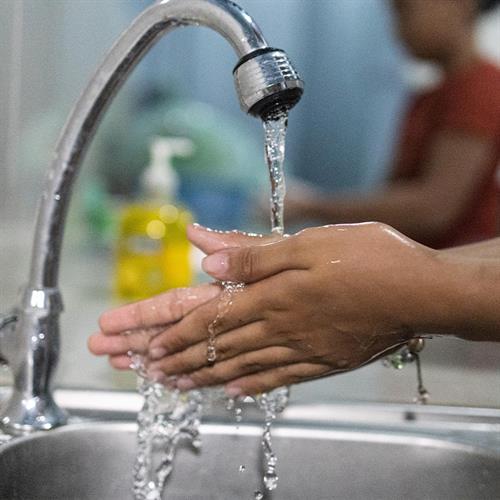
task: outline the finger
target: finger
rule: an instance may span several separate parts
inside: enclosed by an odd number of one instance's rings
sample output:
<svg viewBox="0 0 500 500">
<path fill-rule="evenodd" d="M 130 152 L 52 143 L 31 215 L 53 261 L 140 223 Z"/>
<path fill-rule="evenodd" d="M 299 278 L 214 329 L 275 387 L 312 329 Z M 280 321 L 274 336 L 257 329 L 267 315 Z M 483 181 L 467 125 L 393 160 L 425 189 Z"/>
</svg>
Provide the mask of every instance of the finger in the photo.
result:
<svg viewBox="0 0 500 500">
<path fill-rule="evenodd" d="M 132 366 L 131 358 L 127 355 L 118 355 L 114 356 L 110 356 L 108 361 L 113 368 L 120 370 L 131 370 L 132 368 L 131 364 Z"/>
<path fill-rule="evenodd" d="M 268 392 L 279 387 L 285 386 L 317 378 L 331 373 L 328 365 L 305 363 L 296 363 L 267 370 L 233 380 L 225 385 L 225 391 L 228 396 L 234 397 L 246 395 L 254 395 L 264 392 Z"/>
<path fill-rule="evenodd" d="M 219 280 L 226 280 L 238 282 L 251 283 L 287 270 L 308 269 L 306 262 L 302 255 L 303 249 L 299 239 L 295 235 L 279 241 L 257 246 L 237 248 L 229 248 L 207 256 L 202 262 L 203 270 L 210 275 Z"/>
<path fill-rule="evenodd" d="M 279 336 L 278 332 L 274 332 L 271 336 L 265 327 L 266 323 L 262 321 L 258 321 L 217 336 L 215 345 L 216 349 L 216 363 L 220 362 L 248 352 L 259 350 L 269 347 L 284 346 L 284 340 L 282 344 L 278 344 Z M 204 340 L 182 351 L 170 356 L 166 356 L 159 360 L 150 364 L 151 371 L 161 371 L 167 375 L 176 375 L 190 373 L 207 365 L 207 339 Z"/>
<path fill-rule="evenodd" d="M 181 390 L 189 390 L 198 387 L 210 386 L 223 384 L 231 380 L 250 374 L 262 371 L 266 371 L 272 367 L 287 365 L 297 361 L 297 352 L 291 348 L 283 347 L 273 347 L 255 351 L 251 351 L 225 361 L 219 362 L 212 366 L 206 367 L 179 378 L 177 382 L 177 387 Z"/>
<path fill-rule="evenodd" d="M 98 333 L 91 335 L 88 340 L 88 347 L 91 352 L 96 355 L 112 355 L 110 356 L 125 354 L 130 351 L 141 354 L 147 353 L 151 336 L 142 331 L 140 331 L 129 335 L 122 335 L 108 336 Z"/>
<path fill-rule="evenodd" d="M 220 293 L 220 287 L 213 284 L 205 284 L 195 287 L 176 289 L 148 299 L 123 306 L 103 313 L 98 322 L 103 333 L 110 335 L 122 332 L 122 331 L 168 324 L 179 320 L 195 308 L 216 296 Z"/>
<path fill-rule="evenodd" d="M 278 240 L 283 237 L 273 234 L 268 235 L 252 234 L 236 231 L 217 231 L 206 228 L 198 224 L 188 225 L 187 231 L 188 239 L 196 246 L 206 254 L 210 254 L 223 249 L 231 247 L 242 247 L 263 244 Z"/>
<path fill-rule="evenodd" d="M 264 309 L 272 307 L 273 297 L 268 297 L 264 292 L 262 283 L 257 283 L 231 293 L 224 291 L 222 296 L 214 299 L 208 303 L 201 306 L 177 323 L 170 326 L 168 330 L 160 334 L 151 341 L 149 352 L 152 359 L 158 359 L 166 355 L 172 355 L 200 342 L 206 342 L 209 334 L 217 336 L 227 331 L 264 319 Z"/>
</svg>

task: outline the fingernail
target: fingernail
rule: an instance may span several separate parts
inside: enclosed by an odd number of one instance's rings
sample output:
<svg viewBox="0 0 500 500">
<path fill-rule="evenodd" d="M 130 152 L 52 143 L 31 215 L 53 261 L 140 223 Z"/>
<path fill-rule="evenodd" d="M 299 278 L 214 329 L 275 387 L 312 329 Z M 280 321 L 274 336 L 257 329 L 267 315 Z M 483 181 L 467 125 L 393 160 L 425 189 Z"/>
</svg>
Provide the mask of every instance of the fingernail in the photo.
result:
<svg viewBox="0 0 500 500">
<path fill-rule="evenodd" d="M 202 266 L 203 270 L 209 274 L 224 274 L 228 270 L 229 264 L 228 260 L 228 256 L 224 254 L 212 254 L 212 255 L 205 257 L 202 262 Z"/>
<path fill-rule="evenodd" d="M 160 359 L 166 355 L 167 354 L 167 350 L 163 347 L 154 347 L 149 351 L 149 355 L 151 359 L 156 360 Z"/>
<path fill-rule="evenodd" d="M 241 388 L 237 387 L 226 386 L 224 389 L 226 395 L 229 397 L 233 398 L 238 397 L 243 395 L 243 390 L 242 392 Z"/>
<path fill-rule="evenodd" d="M 165 383 L 167 379 L 164 373 L 160 371 L 156 370 L 148 370 L 147 374 L 149 379 L 154 382 L 161 383 Z"/>
<path fill-rule="evenodd" d="M 197 386 L 196 385 L 195 383 L 191 378 L 183 376 L 178 379 L 176 385 L 179 390 L 184 391 L 190 390 Z"/>
</svg>

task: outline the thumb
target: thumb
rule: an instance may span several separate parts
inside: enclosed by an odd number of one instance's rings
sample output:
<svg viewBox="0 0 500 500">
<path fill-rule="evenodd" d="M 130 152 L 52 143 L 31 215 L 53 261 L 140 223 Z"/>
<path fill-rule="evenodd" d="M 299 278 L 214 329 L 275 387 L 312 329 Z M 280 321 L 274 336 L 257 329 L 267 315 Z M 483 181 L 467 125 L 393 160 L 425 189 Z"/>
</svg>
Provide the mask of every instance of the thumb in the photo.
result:
<svg viewBox="0 0 500 500">
<path fill-rule="evenodd" d="M 292 237 L 268 244 L 236 248 L 229 248 L 212 254 L 206 257 L 202 262 L 203 269 L 206 273 L 219 280 L 249 283 L 254 282 L 287 270 L 298 269 L 307 269 L 307 265 L 301 261 L 300 254 L 297 247 L 297 240 Z"/>
<path fill-rule="evenodd" d="M 198 224 L 188 225 L 187 232 L 188 239 L 205 254 L 210 254 L 231 247 L 241 247 L 264 244 L 282 238 L 277 235 L 266 235 L 252 234 L 236 231 L 217 231 L 206 228 Z"/>
</svg>

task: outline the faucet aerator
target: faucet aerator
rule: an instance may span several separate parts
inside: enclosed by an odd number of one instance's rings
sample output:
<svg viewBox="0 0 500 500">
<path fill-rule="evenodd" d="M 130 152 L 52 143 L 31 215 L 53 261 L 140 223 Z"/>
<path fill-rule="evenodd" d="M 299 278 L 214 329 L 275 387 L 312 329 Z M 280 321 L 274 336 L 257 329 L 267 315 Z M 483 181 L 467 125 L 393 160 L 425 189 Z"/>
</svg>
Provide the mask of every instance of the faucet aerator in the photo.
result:
<svg viewBox="0 0 500 500">
<path fill-rule="evenodd" d="M 304 84 L 285 52 L 279 49 L 264 47 L 251 52 L 240 59 L 233 71 L 236 89 L 239 96 L 242 110 L 247 113 L 265 120 L 275 119 L 295 106 L 302 96 Z"/>
</svg>

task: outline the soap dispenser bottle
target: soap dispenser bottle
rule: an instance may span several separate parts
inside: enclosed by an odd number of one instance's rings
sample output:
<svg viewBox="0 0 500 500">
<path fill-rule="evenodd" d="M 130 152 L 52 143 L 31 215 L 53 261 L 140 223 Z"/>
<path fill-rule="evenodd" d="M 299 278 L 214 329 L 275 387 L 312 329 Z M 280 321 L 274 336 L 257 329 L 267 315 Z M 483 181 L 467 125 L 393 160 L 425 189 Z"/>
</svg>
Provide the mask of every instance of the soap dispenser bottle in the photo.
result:
<svg viewBox="0 0 500 500">
<path fill-rule="evenodd" d="M 119 222 L 116 258 L 115 295 L 121 301 L 134 301 L 144 299 L 173 288 L 187 286 L 192 282 L 192 272 L 190 260 L 191 248 L 186 232 L 187 225 L 193 220 L 189 211 L 177 204 L 175 198 L 179 183 L 178 176 L 172 165 L 172 158 L 176 156 L 190 157 L 193 152 L 193 143 L 187 138 L 156 137 L 151 141 L 150 154 L 150 161 L 141 178 L 142 198 L 138 201 L 130 204 L 123 209 Z"/>
</svg>

